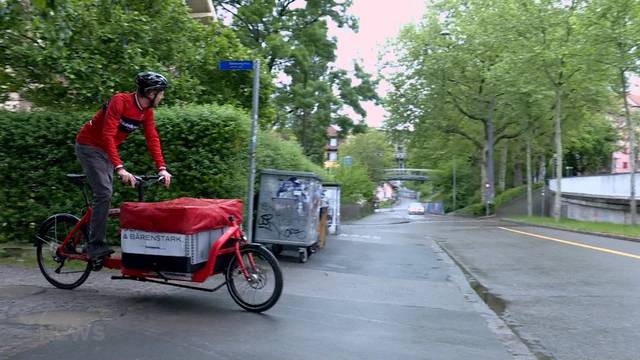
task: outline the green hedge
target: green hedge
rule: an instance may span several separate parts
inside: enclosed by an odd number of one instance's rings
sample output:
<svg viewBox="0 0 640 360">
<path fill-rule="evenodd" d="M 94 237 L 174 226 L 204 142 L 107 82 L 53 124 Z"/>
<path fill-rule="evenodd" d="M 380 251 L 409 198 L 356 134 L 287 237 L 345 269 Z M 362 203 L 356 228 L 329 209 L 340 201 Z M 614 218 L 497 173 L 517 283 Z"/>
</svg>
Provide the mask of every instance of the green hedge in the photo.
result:
<svg viewBox="0 0 640 360">
<path fill-rule="evenodd" d="M 375 189 L 375 184 L 370 180 L 365 166 L 359 164 L 355 164 L 350 166 L 339 166 L 333 169 L 333 173 L 336 181 L 340 183 L 341 187 L 341 202 L 346 203 L 356 203 L 364 200 L 369 201 L 373 196 Z"/>
<path fill-rule="evenodd" d="M 78 214 L 83 203 L 79 189 L 67 180 L 63 174 L 82 171 L 74 153 L 75 136 L 79 128 L 92 115 L 88 113 L 19 112 L 1 111 L 0 116 L 0 204 L 0 241 L 30 241 L 36 226 L 50 214 L 63 211 Z M 156 110 L 156 126 L 160 135 L 166 163 L 174 177 L 169 191 L 157 187 L 147 192 L 146 200 L 157 200 L 183 196 L 222 198 L 245 198 L 248 154 L 249 119 L 246 113 L 233 107 L 211 105 L 165 108 Z M 259 133 L 258 167 L 320 172 L 320 168 L 305 158 L 297 144 L 277 138 L 272 132 Z M 119 151 L 127 169 L 136 174 L 155 173 L 154 164 L 147 152 L 142 131 L 130 135 L 120 147 Z M 133 189 L 116 184 L 114 191 L 113 206 L 124 200 L 134 200 L 136 195 Z"/>
</svg>

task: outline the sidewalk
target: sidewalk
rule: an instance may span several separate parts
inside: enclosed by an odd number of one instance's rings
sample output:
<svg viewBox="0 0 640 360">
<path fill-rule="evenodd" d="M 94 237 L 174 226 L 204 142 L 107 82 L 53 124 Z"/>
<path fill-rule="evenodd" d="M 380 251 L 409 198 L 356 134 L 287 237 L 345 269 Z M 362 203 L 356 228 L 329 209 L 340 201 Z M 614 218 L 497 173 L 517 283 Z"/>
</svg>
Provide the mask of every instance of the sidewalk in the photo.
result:
<svg viewBox="0 0 640 360">
<path fill-rule="evenodd" d="M 401 216 L 402 212 L 396 212 L 391 208 L 386 209 L 377 209 L 373 214 L 361 219 L 348 221 L 343 222 L 341 225 L 344 226 L 359 225 L 357 226 L 368 225 L 374 225 L 379 226 L 388 225 L 405 224 L 411 222 L 407 218 Z"/>
</svg>

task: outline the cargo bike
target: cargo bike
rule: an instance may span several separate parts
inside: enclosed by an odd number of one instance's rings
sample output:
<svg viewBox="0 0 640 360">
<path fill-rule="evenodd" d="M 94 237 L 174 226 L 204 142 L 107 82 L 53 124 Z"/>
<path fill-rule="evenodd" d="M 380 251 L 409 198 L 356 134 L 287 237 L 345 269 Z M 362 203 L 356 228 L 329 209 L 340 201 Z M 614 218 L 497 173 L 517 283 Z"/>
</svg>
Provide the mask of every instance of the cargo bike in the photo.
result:
<svg viewBox="0 0 640 360">
<path fill-rule="evenodd" d="M 110 210 L 109 215 L 119 219 L 122 257 L 108 256 L 95 261 L 90 260 L 85 251 L 88 239 L 89 223 L 92 210 L 90 205 L 85 175 L 66 174 L 70 180 L 81 187 L 85 203 L 85 207 L 81 218 L 65 213 L 52 215 L 41 224 L 34 243 L 39 267 L 46 280 L 56 287 L 63 289 L 73 289 L 84 283 L 92 271 L 97 271 L 104 267 L 119 270 L 120 274 L 110 279 L 140 281 L 211 292 L 226 286 L 230 295 L 239 306 L 250 312 L 263 312 L 275 305 L 281 295 L 283 284 L 282 272 L 274 255 L 263 246 L 248 242 L 239 225 L 242 219 L 242 202 L 237 199 L 207 199 L 181 198 L 158 202 L 144 202 L 144 188 L 163 181 L 158 175 L 137 176 L 138 202 L 125 202 L 118 208 Z M 217 274 L 223 274 L 225 281 L 213 289 L 191 284 L 200 283 Z"/>
</svg>

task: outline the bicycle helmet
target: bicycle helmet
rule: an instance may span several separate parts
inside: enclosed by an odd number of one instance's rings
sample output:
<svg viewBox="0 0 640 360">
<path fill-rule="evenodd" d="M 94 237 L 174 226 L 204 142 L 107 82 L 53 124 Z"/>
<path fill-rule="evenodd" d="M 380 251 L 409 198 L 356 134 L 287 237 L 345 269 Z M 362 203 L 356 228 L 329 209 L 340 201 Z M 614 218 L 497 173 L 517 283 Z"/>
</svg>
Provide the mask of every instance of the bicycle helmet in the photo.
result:
<svg viewBox="0 0 640 360">
<path fill-rule="evenodd" d="M 135 79 L 136 89 L 139 94 L 145 96 L 148 92 L 153 90 L 164 91 L 168 85 L 167 79 L 162 75 L 158 73 L 147 71 L 138 73 Z"/>
</svg>

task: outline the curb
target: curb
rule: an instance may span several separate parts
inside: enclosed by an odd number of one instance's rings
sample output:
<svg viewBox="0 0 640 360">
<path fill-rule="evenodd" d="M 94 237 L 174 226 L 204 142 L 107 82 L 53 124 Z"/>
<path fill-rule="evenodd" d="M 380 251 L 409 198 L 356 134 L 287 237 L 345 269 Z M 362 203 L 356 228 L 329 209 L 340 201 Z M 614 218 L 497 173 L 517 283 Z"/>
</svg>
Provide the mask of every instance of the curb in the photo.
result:
<svg viewBox="0 0 640 360">
<path fill-rule="evenodd" d="M 489 330 L 494 334 L 510 354 L 514 360 L 535 360 L 539 358 L 534 352 L 520 336 L 517 331 L 510 326 L 500 315 L 495 312 L 477 290 L 473 288 L 470 282 L 475 282 L 482 287 L 484 287 L 480 282 L 458 258 L 447 249 L 444 242 L 433 240 L 432 245 L 436 252 L 444 255 L 448 260 L 449 265 L 458 270 L 457 274 L 451 274 L 451 278 L 458 286 L 462 290 L 465 297 L 472 305 L 475 309 L 487 322 L 489 326 Z"/>
<path fill-rule="evenodd" d="M 528 226 L 546 228 L 555 230 L 559 230 L 577 233 L 617 239 L 634 242 L 640 242 L 640 238 L 616 234 L 604 233 L 598 232 L 594 232 L 582 230 L 571 229 L 555 226 L 548 225 L 534 224 L 516 220 L 508 219 L 500 219 L 505 222 Z"/>
<path fill-rule="evenodd" d="M 379 226 L 394 225 L 411 223 L 411 221 L 409 220 L 401 220 L 401 221 L 386 223 L 354 223 L 342 224 L 342 226 Z"/>
</svg>

